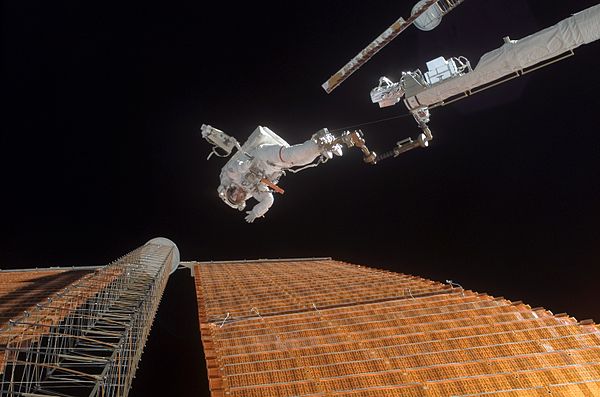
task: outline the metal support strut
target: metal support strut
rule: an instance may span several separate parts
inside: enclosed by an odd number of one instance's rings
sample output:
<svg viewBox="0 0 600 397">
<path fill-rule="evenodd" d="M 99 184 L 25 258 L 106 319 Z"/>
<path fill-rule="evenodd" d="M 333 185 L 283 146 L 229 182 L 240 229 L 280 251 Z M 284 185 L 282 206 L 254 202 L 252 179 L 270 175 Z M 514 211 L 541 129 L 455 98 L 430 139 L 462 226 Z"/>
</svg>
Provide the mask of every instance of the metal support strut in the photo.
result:
<svg viewBox="0 0 600 397">
<path fill-rule="evenodd" d="M 65 397 L 123 397 L 127 396 L 159 303 L 170 273 L 176 269 L 179 263 L 179 252 L 175 244 L 165 238 L 157 238 L 106 266 L 102 267 L 49 298 L 48 302 L 38 305 L 32 310 L 10 322 L 9 326 L 0 331 L 0 338 L 6 341 L 5 355 L 0 370 L 0 395 L 8 397 L 58 396 Z"/>
<path fill-rule="evenodd" d="M 355 146 L 361 150 L 363 154 L 363 159 L 366 163 L 371 164 L 376 164 L 377 155 L 375 152 L 371 152 L 367 146 L 361 130 L 356 130 L 351 132 L 350 131 L 346 131 L 338 138 L 339 142 L 343 143 L 349 148 Z"/>
<path fill-rule="evenodd" d="M 433 138 L 431 131 L 425 123 L 421 122 L 419 126 L 423 132 L 414 140 L 410 137 L 400 141 L 395 144 L 397 145 L 393 149 L 378 156 L 374 164 L 378 163 L 386 159 L 399 156 L 401 154 L 418 147 L 426 148 L 429 144 L 428 142 L 432 140 Z"/>
</svg>

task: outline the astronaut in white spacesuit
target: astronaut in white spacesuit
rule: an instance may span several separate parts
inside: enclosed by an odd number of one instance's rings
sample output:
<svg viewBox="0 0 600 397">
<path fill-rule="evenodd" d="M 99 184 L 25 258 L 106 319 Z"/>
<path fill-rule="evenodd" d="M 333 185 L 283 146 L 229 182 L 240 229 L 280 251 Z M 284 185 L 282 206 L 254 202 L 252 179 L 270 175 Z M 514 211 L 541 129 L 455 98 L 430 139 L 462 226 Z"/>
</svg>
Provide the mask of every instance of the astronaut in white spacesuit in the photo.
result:
<svg viewBox="0 0 600 397">
<path fill-rule="evenodd" d="M 321 162 L 331 158 L 335 155 L 342 156 L 342 147 L 326 129 L 321 130 L 304 143 L 290 146 L 273 132 L 265 127 L 258 127 L 242 148 L 236 141 L 219 130 L 209 126 L 203 126 L 203 136 L 212 143 L 211 135 L 222 134 L 221 141 L 225 141 L 230 146 L 224 150 L 231 152 L 234 145 L 238 147 L 238 151 L 223 168 L 220 175 L 220 185 L 217 190 L 222 200 L 231 207 L 242 211 L 246 206 L 246 201 L 252 197 L 258 201 L 251 210 L 246 212 L 245 220 L 251 224 L 257 218 L 264 216 L 274 202 L 273 192 L 283 193 L 283 189 L 276 185 L 281 177 L 288 170 L 313 163 L 317 157 L 322 156 Z"/>
</svg>

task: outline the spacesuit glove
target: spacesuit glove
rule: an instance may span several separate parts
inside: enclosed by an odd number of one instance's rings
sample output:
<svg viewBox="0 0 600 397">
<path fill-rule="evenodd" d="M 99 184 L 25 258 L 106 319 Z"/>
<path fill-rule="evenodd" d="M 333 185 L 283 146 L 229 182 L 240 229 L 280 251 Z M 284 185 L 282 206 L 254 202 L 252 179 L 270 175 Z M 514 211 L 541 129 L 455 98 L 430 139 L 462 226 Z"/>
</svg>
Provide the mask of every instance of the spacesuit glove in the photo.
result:
<svg viewBox="0 0 600 397">
<path fill-rule="evenodd" d="M 257 218 L 253 211 L 246 211 L 247 215 L 245 218 L 246 222 L 251 223 L 253 223 L 256 218 Z"/>
</svg>

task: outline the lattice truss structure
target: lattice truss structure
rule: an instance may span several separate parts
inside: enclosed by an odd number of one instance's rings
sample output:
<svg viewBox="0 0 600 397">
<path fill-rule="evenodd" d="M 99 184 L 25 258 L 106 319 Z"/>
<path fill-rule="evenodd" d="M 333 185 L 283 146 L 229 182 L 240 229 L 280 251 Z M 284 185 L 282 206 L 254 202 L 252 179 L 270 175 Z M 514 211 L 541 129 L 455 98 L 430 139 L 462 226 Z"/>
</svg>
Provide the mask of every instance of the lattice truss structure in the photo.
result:
<svg viewBox="0 0 600 397">
<path fill-rule="evenodd" d="M 443 284 L 412 276 L 373 269 L 331 260 L 308 260 L 223 263 L 197 263 L 194 268 L 201 331 L 212 397 L 331 396 L 363 397 L 416 396 L 600 396 L 600 328 L 591 321 L 580 321 L 563 314 L 555 315 L 547 310 L 463 289 L 453 284 Z"/>
<path fill-rule="evenodd" d="M 19 309 L 20 315 L 6 322 L 4 316 L 0 336 L 0 341 L 5 347 L 4 356 L 0 356 L 1 395 L 14 397 L 79 396 L 123 396 L 127 395 L 155 314 L 176 256 L 179 261 L 177 249 L 174 245 L 151 241 L 108 265 L 91 272 L 82 272 L 58 292 L 44 284 L 40 289 L 35 287 L 39 275 L 26 272 L 0 273 L 0 287 L 19 297 L 19 304 L 11 303 L 11 310 Z M 24 288 L 15 288 L 20 282 Z"/>
</svg>

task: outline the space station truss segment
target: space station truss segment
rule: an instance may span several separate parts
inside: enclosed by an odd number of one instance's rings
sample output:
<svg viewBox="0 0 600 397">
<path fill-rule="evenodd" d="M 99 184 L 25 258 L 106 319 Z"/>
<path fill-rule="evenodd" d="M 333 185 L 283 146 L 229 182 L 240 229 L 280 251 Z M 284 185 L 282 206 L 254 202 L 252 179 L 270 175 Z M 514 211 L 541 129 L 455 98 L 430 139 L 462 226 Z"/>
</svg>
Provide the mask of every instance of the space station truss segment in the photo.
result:
<svg viewBox="0 0 600 397">
<path fill-rule="evenodd" d="M 5 355 L 0 375 L 2 379 L 0 395 L 13 397 L 80 396 L 127 396 L 156 312 L 170 274 L 179 265 L 179 253 L 175 244 L 164 238 L 154 239 L 111 263 L 85 275 L 11 321 L 0 330 L 0 337 L 6 341 Z"/>
<path fill-rule="evenodd" d="M 467 290 L 454 281 L 437 282 L 413 276 L 370 268 L 332 260 L 314 260 L 212 263 L 198 263 L 194 268 L 202 341 L 206 359 L 211 397 L 449 397 L 480 397 L 600 396 L 600 328 L 590 320 L 579 321 L 565 314 L 554 314 L 548 310 Z"/>
</svg>

